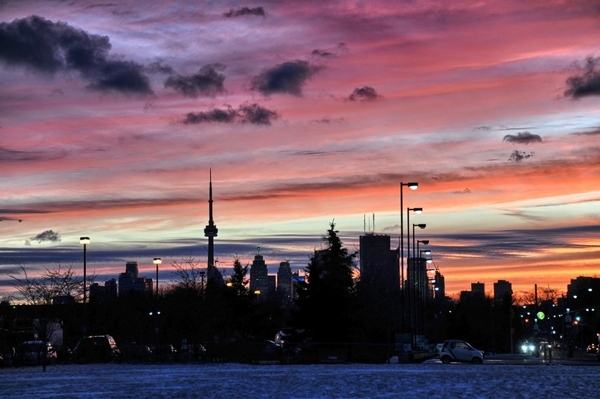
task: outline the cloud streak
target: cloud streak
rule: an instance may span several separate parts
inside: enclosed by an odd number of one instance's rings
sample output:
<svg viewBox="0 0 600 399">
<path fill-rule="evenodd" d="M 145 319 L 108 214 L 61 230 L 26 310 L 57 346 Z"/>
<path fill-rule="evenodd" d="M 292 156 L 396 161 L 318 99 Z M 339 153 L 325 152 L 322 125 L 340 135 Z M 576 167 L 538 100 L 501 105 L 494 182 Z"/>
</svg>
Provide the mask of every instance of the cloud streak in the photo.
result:
<svg viewBox="0 0 600 399">
<path fill-rule="evenodd" d="M 232 18 L 246 16 L 261 16 L 265 18 L 266 14 L 264 10 L 263 7 L 256 7 L 252 8 L 246 7 L 241 7 L 237 8 L 232 8 L 227 12 L 223 14 L 226 18 Z"/>
<path fill-rule="evenodd" d="M 541 143 L 543 139 L 539 135 L 531 133 L 527 131 L 525 132 L 520 132 L 516 135 L 509 134 L 504 136 L 503 141 L 514 143 L 522 144 Z"/>
<path fill-rule="evenodd" d="M 262 125 L 269 126 L 275 120 L 279 118 L 278 113 L 261 106 L 255 103 L 251 104 L 241 104 L 236 111 L 229 105 L 224 109 L 216 108 L 212 110 L 186 114 L 185 118 L 181 121 L 183 124 L 190 125 L 205 123 L 247 123 L 257 125 Z"/>
</svg>

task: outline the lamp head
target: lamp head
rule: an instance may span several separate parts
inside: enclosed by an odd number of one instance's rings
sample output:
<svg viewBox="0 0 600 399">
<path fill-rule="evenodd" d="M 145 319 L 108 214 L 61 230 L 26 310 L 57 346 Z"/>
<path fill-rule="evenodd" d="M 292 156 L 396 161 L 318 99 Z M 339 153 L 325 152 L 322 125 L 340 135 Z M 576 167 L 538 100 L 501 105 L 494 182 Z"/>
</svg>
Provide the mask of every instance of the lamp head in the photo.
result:
<svg viewBox="0 0 600 399">
<path fill-rule="evenodd" d="M 424 229 L 426 228 L 426 224 L 417 224 L 416 226 L 420 228 L 420 229 Z"/>
<path fill-rule="evenodd" d="M 420 240 L 419 242 L 424 245 L 428 245 L 429 244 L 429 240 Z"/>
<path fill-rule="evenodd" d="M 412 190 L 416 190 L 418 187 L 418 182 L 410 182 L 412 183 L 407 183 L 407 186 Z"/>
<path fill-rule="evenodd" d="M 162 264 L 162 259 L 160 258 L 155 258 L 154 257 L 153 262 L 155 265 L 159 265 Z"/>
<path fill-rule="evenodd" d="M 91 241 L 89 237 L 80 237 L 80 244 L 81 244 L 85 245 L 90 243 Z"/>
<path fill-rule="evenodd" d="M 414 208 L 414 212 L 417 214 L 421 214 L 423 212 L 423 208 Z"/>
</svg>

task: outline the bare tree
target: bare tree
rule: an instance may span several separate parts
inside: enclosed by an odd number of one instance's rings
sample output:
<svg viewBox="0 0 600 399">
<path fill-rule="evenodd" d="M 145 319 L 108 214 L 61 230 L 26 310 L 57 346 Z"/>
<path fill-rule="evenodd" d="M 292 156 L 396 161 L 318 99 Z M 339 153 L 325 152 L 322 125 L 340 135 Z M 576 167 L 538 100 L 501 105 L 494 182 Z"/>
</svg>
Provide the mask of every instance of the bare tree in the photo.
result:
<svg viewBox="0 0 600 399">
<path fill-rule="evenodd" d="M 12 286 L 15 287 L 20 296 L 27 304 L 34 305 L 43 305 L 52 304 L 53 299 L 58 296 L 70 296 L 77 300 L 81 300 L 83 293 L 83 280 L 75 271 L 72 265 L 65 267 L 59 263 L 53 268 L 45 268 L 44 272 L 37 277 L 31 277 L 23 265 L 17 264 L 24 277 L 9 275 L 13 280 Z M 87 275 L 87 284 L 92 283 L 95 278 L 95 274 Z"/>
<path fill-rule="evenodd" d="M 548 286 L 546 287 L 538 287 L 537 294 L 537 305 L 541 304 L 542 302 L 551 301 L 555 303 L 560 296 L 561 291 L 559 289 Z M 515 304 L 520 305 L 520 306 L 525 305 L 536 304 L 536 293 L 532 291 L 528 291 L 521 293 L 515 297 Z"/>
<path fill-rule="evenodd" d="M 173 282 L 173 288 L 178 289 L 182 289 L 188 291 L 202 292 L 203 287 L 205 283 L 206 273 L 206 268 L 200 267 L 200 262 L 191 256 L 184 258 L 180 261 L 174 261 L 172 264 L 175 270 L 173 272 L 177 278 Z"/>
</svg>

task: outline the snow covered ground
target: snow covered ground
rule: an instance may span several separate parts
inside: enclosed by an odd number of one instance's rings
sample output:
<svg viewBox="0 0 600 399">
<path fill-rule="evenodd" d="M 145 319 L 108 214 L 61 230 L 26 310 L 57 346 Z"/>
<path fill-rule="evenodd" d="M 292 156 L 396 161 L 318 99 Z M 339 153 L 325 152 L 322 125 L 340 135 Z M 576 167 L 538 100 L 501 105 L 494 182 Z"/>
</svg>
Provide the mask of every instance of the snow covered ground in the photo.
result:
<svg viewBox="0 0 600 399">
<path fill-rule="evenodd" d="M 137 364 L 57 365 L 48 367 L 44 373 L 42 367 L 0 368 L 0 398 L 52 398 L 126 398 L 130 397 L 223 398 L 243 397 L 262 398 L 426 398 L 535 398 L 546 397 L 569 398 L 594 398 L 599 396 L 598 379 L 600 368 L 593 365 L 528 364 L 485 364 L 481 365 L 461 364 L 442 365 L 438 360 L 421 364 L 393 364 L 375 365 L 353 364 L 329 365 L 256 365 L 228 364 Z"/>
</svg>

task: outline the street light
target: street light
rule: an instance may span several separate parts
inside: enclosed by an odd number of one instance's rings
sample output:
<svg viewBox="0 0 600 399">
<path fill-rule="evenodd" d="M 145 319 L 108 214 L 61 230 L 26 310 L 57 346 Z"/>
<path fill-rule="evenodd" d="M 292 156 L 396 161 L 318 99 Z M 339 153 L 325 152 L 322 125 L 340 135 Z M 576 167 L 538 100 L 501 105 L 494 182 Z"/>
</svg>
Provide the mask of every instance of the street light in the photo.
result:
<svg viewBox="0 0 600 399">
<path fill-rule="evenodd" d="M 158 275 L 159 269 L 159 265 L 162 264 L 162 259 L 160 258 L 155 258 L 154 257 L 153 262 L 156 266 L 156 296 L 158 299 L 159 285 L 159 279 Z"/>
<path fill-rule="evenodd" d="M 87 296 L 86 285 L 86 278 L 87 280 L 86 272 L 86 268 L 87 256 L 86 252 L 87 246 L 91 241 L 89 237 L 80 237 L 80 242 L 83 246 L 83 295 L 84 315 L 83 332 L 85 333 L 87 329 L 86 324 L 87 320 L 86 303 Z"/>
<path fill-rule="evenodd" d="M 420 207 L 414 208 L 407 207 L 407 269 L 407 281 L 410 277 L 408 272 L 408 268 L 410 267 L 410 220 L 410 210 L 417 214 L 421 214 L 423 212 L 423 208 Z M 412 299 L 411 299 L 414 294 L 414 282 L 411 277 L 409 286 L 408 298 L 409 306 L 409 323 L 412 333 L 413 331 L 413 319 L 411 303 Z M 413 267 L 409 269 L 413 270 L 413 278 L 414 276 L 414 260 L 413 263 Z"/>
<path fill-rule="evenodd" d="M 412 211 L 417 214 L 421 214 L 423 212 L 423 208 L 418 207 L 420 208 L 407 208 L 407 244 L 408 242 L 407 249 L 408 247 L 407 256 L 407 266 L 410 259 L 410 211 Z"/>
<path fill-rule="evenodd" d="M 156 347 L 158 351 L 158 346 L 160 341 L 159 338 L 159 330 L 158 317 L 160 313 L 158 306 L 159 281 L 158 277 L 159 265 L 163 263 L 161 258 L 155 258 L 154 257 L 153 262 L 156 266 L 156 297 L 155 295 L 156 300 L 155 301 L 156 313 L 154 317 L 155 321 Z"/>
<path fill-rule="evenodd" d="M 403 249 L 404 245 L 403 228 L 403 187 L 408 187 L 414 191 L 419 187 L 417 182 L 402 183 L 401 181 L 400 186 L 400 231 L 401 231 L 399 247 L 400 247 L 400 257 L 401 261 L 400 270 L 400 277 L 401 279 L 400 284 L 403 297 L 404 297 L 404 253 Z M 404 332 L 404 316 L 405 312 L 404 303 L 404 298 L 402 301 L 402 332 Z"/>
<path fill-rule="evenodd" d="M 415 256 L 417 255 L 416 248 L 416 241 L 415 228 L 418 227 L 421 229 L 425 229 L 426 228 L 426 224 L 413 224 L 413 251 L 415 251 Z"/>
</svg>

